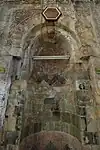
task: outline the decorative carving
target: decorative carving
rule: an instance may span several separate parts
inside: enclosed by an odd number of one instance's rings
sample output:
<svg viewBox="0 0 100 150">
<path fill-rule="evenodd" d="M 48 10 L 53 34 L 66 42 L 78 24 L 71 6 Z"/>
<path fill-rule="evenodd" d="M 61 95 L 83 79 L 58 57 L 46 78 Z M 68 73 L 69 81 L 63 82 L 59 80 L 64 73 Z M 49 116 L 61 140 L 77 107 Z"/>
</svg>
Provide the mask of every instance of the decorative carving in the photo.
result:
<svg viewBox="0 0 100 150">
<path fill-rule="evenodd" d="M 47 21 L 54 21 L 58 20 L 62 13 L 61 12 L 57 7 L 46 7 L 42 13 L 42 14 Z"/>
</svg>

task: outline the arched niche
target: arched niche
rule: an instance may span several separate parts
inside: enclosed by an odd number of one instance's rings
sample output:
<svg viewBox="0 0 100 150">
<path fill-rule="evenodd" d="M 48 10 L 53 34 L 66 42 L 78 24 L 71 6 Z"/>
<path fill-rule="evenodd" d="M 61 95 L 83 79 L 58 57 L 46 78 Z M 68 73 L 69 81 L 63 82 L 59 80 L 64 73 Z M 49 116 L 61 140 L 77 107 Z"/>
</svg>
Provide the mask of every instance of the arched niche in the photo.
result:
<svg viewBox="0 0 100 150">
<path fill-rule="evenodd" d="M 35 26 L 32 26 L 23 36 L 22 40 L 21 41 L 21 48 L 23 48 L 25 44 L 25 43 L 30 37 L 34 37 L 32 38 L 36 37 L 36 36 L 41 34 L 41 30 L 43 32 L 47 30 L 47 26 L 48 28 L 52 28 L 52 24 L 46 23 L 48 24 L 44 23 L 42 23 Z M 80 41 L 76 33 L 66 26 L 62 25 L 64 24 L 59 23 L 55 24 L 55 26 L 58 32 L 59 30 L 61 33 L 61 30 L 63 35 L 67 35 L 68 32 L 69 36 L 70 34 L 72 38 L 76 41 L 77 45 L 80 45 Z"/>
<path fill-rule="evenodd" d="M 48 149 L 57 150 L 82 150 L 82 146 L 80 142 L 77 140 L 78 139 L 68 134 L 63 132 L 51 131 L 44 131 L 42 132 L 38 132 L 40 133 L 33 134 L 29 136 L 24 139 L 23 140 L 20 144 L 19 146 L 19 150 L 30 150 L 32 149 L 28 149 L 30 146 L 30 144 L 32 148 L 32 144 L 34 146 L 35 143 L 35 147 L 36 146 L 38 150 L 46 150 L 48 147 Z"/>
<path fill-rule="evenodd" d="M 23 70 L 27 72 L 28 72 L 28 76 L 29 75 L 29 71 L 32 71 L 32 66 L 30 65 L 30 69 L 29 70 L 29 65 L 26 64 L 31 64 L 32 64 L 32 60 L 31 58 L 35 56 L 42 55 L 54 56 L 59 55 L 66 55 L 70 58 L 70 62 L 73 63 L 75 62 L 77 58 L 76 59 L 76 54 L 80 55 L 77 53 L 80 41 L 79 43 L 79 41 L 77 37 L 74 32 L 71 31 L 67 29 L 68 28 L 60 24 L 54 27 L 51 25 L 50 25 L 41 24 L 41 26 L 39 25 L 31 29 L 30 29 L 28 33 L 24 35 L 21 43 L 22 53 L 24 61 L 22 69 L 23 72 Z M 49 49 L 46 51 L 45 52 L 42 48 L 44 45 L 45 49 Z M 29 59 L 30 57 L 30 61 L 29 63 Z M 66 62 L 68 62 L 67 60 Z M 59 61 L 60 63 L 60 60 Z M 24 68 L 26 69 L 23 69 Z"/>
<path fill-rule="evenodd" d="M 35 42 L 32 42 L 32 45 L 30 47 L 30 54 L 32 54 L 28 57 L 33 57 L 29 59 L 31 60 L 30 68 L 30 78 L 33 78 L 35 82 L 37 80 L 41 82 L 41 79 L 43 75 L 44 77 L 42 78 L 51 78 L 45 80 L 52 80 L 54 76 L 57 77 L 57 74 L 61 74 L 66 69 L 68 64 L 70 60 L 70 51 L 71 49 L 69 44 L 65 37 L 58 32 L 51 29 L 50 31 L 49 29 L 49 33 L 46 32 L 40 35 L 35 38 Z M 44 59 L 39 59 L 42 57 Z M 57 58 L 60 57 L 61 57 L 61 59 Z M 40 56 L 39 58 L 38 60 L 38 56 Z M 49 81 L 47 82 L 51 82 L 53 81 Z M 53 83 L 49 83 L 50 85 Z M 35 56 L 37 59 L 34 58 Z M 61 79 L 60 75 L 58 78 L 60 77 Z M 46 57 L 47 59 L 44 58 Z M 36 79 L 37 78 L 39 79 Z"/>
<path fill-rule="evenodd" d="M 26 74 L 25 80 L 27 80 L 27 88 L 26 92 L 28 97 L 26 99 L 24 113 L 23 130 L 22 135 L 22 139 L 31 134 L 34 133 L 44 130 L 53 131 L 51 130 L 59 131 L 63 131 L 63 125 L 65 126 L 64 130 L 68 133 L 66 122 L 62 116 L 61 111 L 64 113 L 69 110 L 74 111 L 73 107 L 75 106 L 74 99 L 74 88 L 73 79 L 70 78 L 67 84 L 67 77 L 68 71 L 72 71 L 70 66 L 72 65 L 72 60 L 76 59 L 75 58 L 75 50 L 77 47 L 76 41 L 69 33 L 58 27 L 54 29 L 52 26 L 50 26 L 42 28 L 42 31 L 38 30 L 38 31 L 34 33 L 34 29 L 29 33 L 31 34 L 27 36 L 24 41 L 25 45 L 23 45 L 23 56 L 24 62 L 22 66 L 22 72 L 25 68 Z M 49 121 L 48 119 L 49 117 L 54 125 L 56 120 L 59 127 L 59 129 L 56 129 L 55 126 L 52 126 Z M 43 123 L 44 119 L 48 125 L 48 127 Z M 64 123 L 60 124 L 61 119 L 60 121 L 61 116 Z M 48 113 L 48 118 L 45 118 L 47 117 L 46 113 Z M 71 124 L 71 120 L 67 123 Z M 72 135 L 71 130 L 71 125 L 70 128 L 70 132 Z M 68 106 L 70 102 L 70 107 L 68 107 Z M 49 104 L 49 108 L 47 110 L 47 108 Z M 69 115 L 65 114 L 65 116 L 67 115 L 67 118 Z M 25 129 L 28 127 L 28 130 Z M 37 116 L 36 112 L 38 112 Z M 60 56 L 60 58 L 57 57 Z"/>
</svg>

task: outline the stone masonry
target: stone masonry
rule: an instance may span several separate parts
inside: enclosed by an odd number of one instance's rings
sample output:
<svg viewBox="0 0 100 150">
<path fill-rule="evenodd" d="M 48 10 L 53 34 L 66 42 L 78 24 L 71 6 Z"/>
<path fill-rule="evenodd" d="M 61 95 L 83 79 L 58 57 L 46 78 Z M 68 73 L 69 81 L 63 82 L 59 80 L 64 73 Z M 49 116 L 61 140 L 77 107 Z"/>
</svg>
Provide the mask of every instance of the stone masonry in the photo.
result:
<svg viewBox="0 0 100 150">
<path fill-rule="evenodd" d="M 0 150 L 100 150 L 100 4 L 99 0 L 1 0 L 0 3 L 0 74 Z M 62 13 L 58 20 L 46 20 L 42 13 L 46 7 L 57 8 Z M 48 17 L 56 11 L 49 11 Z"/>
</svg>

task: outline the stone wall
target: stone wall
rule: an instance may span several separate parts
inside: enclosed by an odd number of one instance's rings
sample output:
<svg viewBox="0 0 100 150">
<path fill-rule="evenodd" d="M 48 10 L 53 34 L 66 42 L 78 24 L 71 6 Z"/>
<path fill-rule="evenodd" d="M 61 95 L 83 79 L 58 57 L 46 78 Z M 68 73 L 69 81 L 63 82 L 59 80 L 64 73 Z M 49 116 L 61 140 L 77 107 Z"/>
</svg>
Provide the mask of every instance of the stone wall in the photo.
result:
<svg viewBox="0 0 100 150">
<path fill-rule="evenodd" d="M 59 131 L 71 134 L 73 136 L 77 137 L 84 146 L 85 143 L 84 149 L 90 148 L 91 143 L 93 146 L 93 150 L 99 149 L 100 141 L 99 142 L 100 134 L 99 128 L 100 124 L 100 109 L 99 78 L 100 71 L 99 66 L 99 60 L 100 54 L 99 49 L 100 47 L 99 22 L 99 1 L 95 0 L 91 1 L 68 0 L 64 1 L 25 1 L 16 0 L 10 1 L 5 0 L 0 2 L 0 67 L 0 80 L 2 88 L 2 83 L 6 83 L 8 88 L 3 90 L 4 94 L 6 95 L 2 104 L 2 97 L 0 101 L 2 112 L 2 122 L 5 117 L 4 125 L 2 126 L 1 143 L 1 149 L 5 149 L 9 150 L 12 148 L 17 150 L 20 140 L 31 134 L 45 130 L 46 131 Z M 56 6 L 62 11 L 62 15 L 58 21 L 53 26 L 47 23 L 41 14 L 42 10 L 47 6 Z M 33 60 L 34 55 L 56 55 L 55 48 L 58 55 L 67 54 L 69 59 L 67 60 L 46 62 L 40 61 L 37 62 Z M 64 85 L 56 85 L 52 82 L 53 76 L 49 74 L 55 70 L 57 74 L 57 68 L 64 77 Z M 55 31 L 54 35 L 56 35 L 54 41 L 50 37 L 51 31 Z M 39 67 L 40 64 L 44 65 L 45 74 L 41 74 L 44 72 Z M 48 41 L 51 48 L 44 47 Z M 58 75 L 56 79 L 63 81 Z M 65 53 L 58 53 L 57 49 L 61 51 Z M 5 112 L 6 104 L 7 105 L 6 114 Z M 48 48 L 48 50 L 45 54 L 46 48 Z M 50 54 L 49 51 L 55 52 Z M 43 41 L 41 40 L 41 36 L 43 37 Z M 42 53 L 38 52 L 42 49 Z M 39 71 L 41 75 L 37 75 Z M 58 46 L 57 43 L 57 38 L 58 39 Z M 42 43 L 46 43 L 43 46 Z M 56 46 L 53 46 L 55 42 Z M 55 101 L 56 97 L 58 101 Z M 53 109 L 59 109 L 56 111 Z M 57 66 L 56 69 L 53 67 Z M 50 68 L 50 63 L 52 68 Z M 50 71 L 48 72 L 48 67 Z"/>
</svg>

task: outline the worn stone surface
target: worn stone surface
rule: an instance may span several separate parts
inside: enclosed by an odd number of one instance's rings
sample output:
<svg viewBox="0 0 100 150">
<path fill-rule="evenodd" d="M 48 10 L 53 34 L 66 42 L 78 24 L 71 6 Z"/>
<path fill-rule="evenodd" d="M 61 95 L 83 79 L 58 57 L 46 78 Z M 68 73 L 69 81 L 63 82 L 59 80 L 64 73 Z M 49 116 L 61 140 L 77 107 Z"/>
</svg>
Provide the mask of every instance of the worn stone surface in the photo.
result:
<svg viewBox="0 0 100 150">
<path fill-rule="evenodd" d="M 4 0 L 0 2 L 0 144 L 0 150 L 28 150 L 30 147 L 30 150 L 37 149 L 37 144 L 34 145 L 35 139 L 35 134 L 38 134 L 38 137 L 43 137 L 36 141 L 42 143 L 38 149 L 64 149 L 68 150 L 72 149 L 83 150 L 100 150 L 100 67 L 100 59 L 99 61 L 100 53 L 100 37 L 99 33 L 100 27 L 100 4 L 98 0 L 84 0 L 80 1 L 74 0 L 64 0 L 58 1 L 46 0 L 42 1 L 38 0 L 18 0 L 16 1 Z M 61 17 L 55 22 L 46 22 L 41 13 L 46 6 L 58 7 L 62 13 Z M 67 59 L 44 59 L 38 60 L 34 59 L 34 56 L 51 56 L 51 58 L 59 56 L 67 56 Z M 67 139 L 67 143 L 65 143 L 65 138 Z M 63 147 L 59 147 L 60 146 L 62 142 Z M 27 142 L 27 147 L 25 142 L 25 141 Z"/>
</svg>

